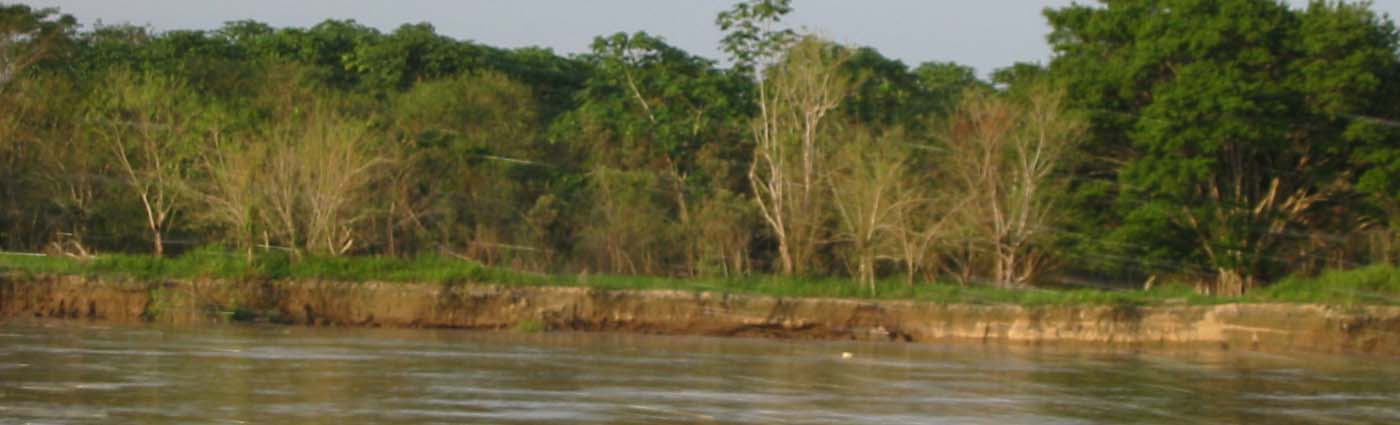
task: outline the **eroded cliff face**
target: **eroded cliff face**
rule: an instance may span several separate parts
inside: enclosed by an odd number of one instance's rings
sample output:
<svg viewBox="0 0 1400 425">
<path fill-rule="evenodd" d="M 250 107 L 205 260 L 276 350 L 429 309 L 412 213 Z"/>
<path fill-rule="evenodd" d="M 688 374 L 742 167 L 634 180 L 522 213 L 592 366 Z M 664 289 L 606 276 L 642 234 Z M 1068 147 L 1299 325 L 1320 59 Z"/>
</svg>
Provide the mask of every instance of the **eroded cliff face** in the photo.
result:
<svg viewBox="0 0 1400 425">
<path fill-rule="evenodd" d="M 408 327 L 504 329 L 526 323 L 552 330 L 611 331 L 668 334 L 908 341 L 913 342 L 955 339 L 1025 343 L 1081 342 L 1153 346 L 1193 344 L 1224 348 L 1275 351 L 1349 352 L 1400 355 L 1400 308 L 1375 306 L 1352 307 L 1282 304 L 1235 304 L 1212 306 L 1074 306 L 950 305 L 926 302 L 783 298 L 672 291 L 612 291 L 578 288 L 304 281 L 253 281 L 203 280 L 176 282 L 143 282 L 67 276 L 0 276 L 0 318 L 35 317 L 131 322 L 197 323 L 239 320 L 322 326 Z"/>
</svg>

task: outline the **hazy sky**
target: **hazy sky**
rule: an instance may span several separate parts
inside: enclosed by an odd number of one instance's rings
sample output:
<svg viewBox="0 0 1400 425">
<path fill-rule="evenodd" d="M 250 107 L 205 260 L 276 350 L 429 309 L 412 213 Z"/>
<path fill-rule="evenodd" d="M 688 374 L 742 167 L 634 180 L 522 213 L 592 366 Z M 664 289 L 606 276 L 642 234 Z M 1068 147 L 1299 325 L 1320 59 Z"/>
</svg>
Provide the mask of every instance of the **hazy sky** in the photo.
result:
<svg viewBox="0 0 1400 425">
<path fill-rule="evenodd" d="M 230 20 L 252 19 L 278 26 L 308 26 L 329 18 L 352 19 L 388 32 L 402 23 L 431 22 L 440 34 L 501 47 L 546 46 L 560 53 L 584 52 L 595 35 L 644 30 L 690 52 L 719 59 L 717 44 L 721 35 L 713 22 L 715 15 L 738 0 L 221 0 L 20 0 L 33 7 L 56 7 L 77 17 L 85 26 L 99 20 L 107 24 L 127 23 L 152 27 L 157 30 L 215 28 Z M 1019 61 L 1044 62 L 1051 55 L 1044 38 L 1049 29 L 1040 13 L 1043 8 L 1072 4 L 1072 0 L 794 0 L 795 12 L 785 22 L 807 28 L 837 41 L 872 46 L 911 65 L 930 60 L 958 62 L 976 67 L 981 75 Z M 1400 14 L 1400 0 L 1375 0 L 1374 7 L 1393 16 Z M 1306 0 L 1288 0 L 1295 5 L 1305 4 Z"/>
</svg>

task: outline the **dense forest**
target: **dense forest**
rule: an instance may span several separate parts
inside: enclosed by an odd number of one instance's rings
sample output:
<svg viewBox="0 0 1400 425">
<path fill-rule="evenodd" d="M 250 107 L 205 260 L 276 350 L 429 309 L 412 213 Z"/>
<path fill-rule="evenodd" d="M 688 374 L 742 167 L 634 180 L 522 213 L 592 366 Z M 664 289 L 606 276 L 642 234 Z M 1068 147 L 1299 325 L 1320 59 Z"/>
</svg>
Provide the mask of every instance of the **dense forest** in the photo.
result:
<svg viewBox="0 0 1400 425">
<path fill-rule="evenodd" d="M 717 15 L 725 61 L 696 56 L 644 32 L 597 36 L 589 53 L 564 57 L 540 48 L 503 49 L 442 36 L 427 23 L 407 24 L 387 33 L 350 21 L 329 20 L 308 28 L 276 28 L 254 21 L 233 21 L 216 30 L 158 31 L 123 25 L 84 27 L 60 11 L 0 4 L 0 249 L 84 256 L 110 252 L 173 255 L 202 246 L 250 256 L 276 251 L 292 256 L 445 256 L 526 271 L 679 276 L 773 274 L 847 277 L 862 285 L 882 279 L 1022 287 L 1046 285 L 1189 283 L 1208 293 L 1235 295 L 1293 274 L 1400 261 L 1400 40 L 1393 22 L 1362 3 L 1315 1 L 1301 10 L 1275 0 L 1112 0 L 1045 10 L 1054 57 L 1048 64 L 1016 64 L 981 78 L 972 68 L 942 61 L 909 66 L 870 47 L 844 45 L 783 26 L 789 0 L 749 0 Z"/>
</svg>

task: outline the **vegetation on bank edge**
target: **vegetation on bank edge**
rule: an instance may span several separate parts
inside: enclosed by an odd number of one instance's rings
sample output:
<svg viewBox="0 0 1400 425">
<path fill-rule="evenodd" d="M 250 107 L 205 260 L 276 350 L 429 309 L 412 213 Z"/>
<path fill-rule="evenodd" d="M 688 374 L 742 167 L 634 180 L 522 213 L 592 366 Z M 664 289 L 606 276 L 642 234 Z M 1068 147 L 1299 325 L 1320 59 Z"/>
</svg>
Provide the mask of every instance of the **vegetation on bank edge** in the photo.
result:
<svg viewBox="0 0 1400 425">
<path fill-rule="evenodd" d="M 789 277 L 709 285 L 834 294 L 923 294 L 880 279 L 937 280 L 943 275 L 1008 287 L 1055 286 L 1061 277 L 1084 277 L 1126 288 L 1154 279 L 1187 281 L 1203 292 L 1230 296 L 1259 291 L 1285 277 L 1362 264 L 1400 264 L 1400 123 L 1400 34 L 1393 19 L 1356 1 L 1186 0 L 1087 2 L 1044 10 L 1052 59 L 989 71 L 938 60 L 909 65 L 870 46 L 844 44 L 783 22 L 794 9 L 791 0 L 745 0 L 716 15 L 724 61 L 692 53 L 645 32 L 601 34 L 580 54 L 561 55 L 544 48 L 499 48 L 440 34 L 428 23 L 408 23 L 389 32 L 345 19 L 286 29 L 255 21 L 232 21 L 217 29 L 156 31 L 132 25 L 80 25 L 77 16 L 0 2 L 0 250 L 56 253 L 166 253 L 205 243 L 247 252 L 271 245 L 309 256 L 390 256 L 448 253 L 521 271 L 669 276 L 781 274 Z M 701 283 L 647 278 L 589 278 L 625 286 L 693 286 Z M 817 287 L 858 281 L 865 289 Z M 521 276 L 510 280 L 580 280 Z M 1332 293 L 1314 288 L 1297 297 Z"/>
<path fill-rule="evenodd" d="M 876 294 L 838 278 L 765 276 L 677 278 L 583 274 L 571 275 L 551 275 L 522 272 L 449 257 L 427 256 L 410 259 L 383 257 L 311 257 L 294 260 L 282 253 L 265 253 L 253 259 L 215 249 L 201 249 L 174 258 L 128 255 L 105 255 L 86 261 L 68 257 L 12 255 L 0 255 L 0 272 L 97 276 L 123 276 L 143 280 L 207 278 L 292 280 L 297 279 L 320 279 L 351 282 L 481 283 L 524 286 L 559 286 L 622 290 L 672 290 L 797 297 L 932 301 L 946 303 L 1043 305 L 1095 305 L 1212 304 L 1236 302 L 1282 302 L 1295 303 L 1400 305 L 1400 267 L 1381 264 L 1344 271 L 1329 271 L 1315 277 L 1291 277 L 1242 297 L 1202 296 L 1185 284 L 1162 284 L 1149 290 L 1055 289 L 1020 290 L 943 282 L 908 285 L 894 278 L 878 281 Z"/>
</svg>

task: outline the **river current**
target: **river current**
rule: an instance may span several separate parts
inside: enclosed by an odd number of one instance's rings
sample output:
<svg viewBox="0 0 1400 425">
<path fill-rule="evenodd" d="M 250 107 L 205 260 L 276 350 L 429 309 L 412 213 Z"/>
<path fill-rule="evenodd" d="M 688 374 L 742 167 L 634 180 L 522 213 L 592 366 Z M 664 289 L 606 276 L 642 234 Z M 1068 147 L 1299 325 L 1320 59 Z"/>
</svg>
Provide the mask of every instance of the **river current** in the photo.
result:
<svg viewBox="0 0 1400 425">
<path fill-rule="evenodd" d="M 1400 423 L 1400 358 L 1260 353 L 1216 349 L 1142 350 L 1077 345 L 1035 347 L 971 343 L 919 344 L 791 341 L 578 333 L 533 334 L 436 330 L 330 329 L 295 327 L 227 326 L 199 327 L 105 326 L 82 322 L 0 323 L 0 424 L 416 424 L 461 423 L 543 424 L 564 423 L 651 424 L 868 424 L 1293 423 Z"/>
</svg>

